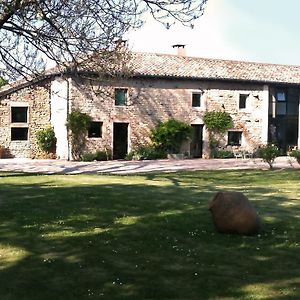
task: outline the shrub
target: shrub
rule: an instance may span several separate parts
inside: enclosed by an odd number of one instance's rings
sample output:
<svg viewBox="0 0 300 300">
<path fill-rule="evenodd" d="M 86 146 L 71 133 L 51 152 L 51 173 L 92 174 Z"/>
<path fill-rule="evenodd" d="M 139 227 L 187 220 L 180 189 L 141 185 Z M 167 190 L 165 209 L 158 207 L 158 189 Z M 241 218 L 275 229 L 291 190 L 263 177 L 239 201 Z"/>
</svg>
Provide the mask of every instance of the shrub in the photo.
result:
<svg viewBox="0 0 300 300">
<path fill-rule="evenodd" d="M 43 151 L 49 153 L 53 153 L 55 152 L 56 144 L 56 139 L 53 127 L 47 127 L 47 128 L 37 131 L 36 136 L 37 143 L 39 148 Z"/>
<path fill-rule="evenodd" d="M 192 133 L 192 129 L 190 125 L 186 123 L 173 119 L 171 119 L 165 122 L 160 123 L 151 131 L 151 135 L 150 137 L 153 144 L 154 148 L 159 149 L 162 151 L 170 153 L 179 153 L 181 145 L 182 145 L 183 141 L 187 140 L 191 137 Z"/>
<path fill-rule="evenodd" d="M 212 149 L 214 150 L 211 150 L 211 157 L 214 158 L 222 158 L 220 159 L 233 158 L 234 156 L 234 155 L 232 151 L 216 149 Z"/>
<path fill-rule="evenodd" d="M 164 150 L 149 146 L 142 146 L 134 150 L 130 151 L 126 157 L 127 160 L 137 159 L 140 160 L 148 160 L 163 159 L 167 158 L 167 152 Z"/>
<path fill-rule="evenodd" d="M 81 160 L 84 161 L 106 161 L 111 159 L 111 152 L 106 150 L 107 151 L 103 151 L 99 150 L 95 152 L 83 153 L 81 156 Z"/>
<path fill-rule="evenodd" d="M 96 159 L 96 157 L 95 153 L 83 153 L 81 156 L 81 160 L 85 162 L 89 162 L 97 160 Z"/>
<path fill-rule="evenodd" d="M 99 151 L 96 151 L 95 155 L 95 159 L 98 161 L 106 161 L 111 159 L 111 152 L 109 151 L 103 151 L 97 150 Z"/>
<path fill-rule="evenodd" d="M 274 145 L 268 144 L 269 145 L 261 146 L 256 152 L 258 157 L 263 159 L 263 161 L 268 163 L 270 167 L 270 169 L 273 169 L 273 165 L 274 161 L 280 154 L 280 152 L 278 148 Z"/>
<path fill-rule="evenodd" d="M 300 165 L 300 151 L 298 150 L 292 150 L 289 154 L 289 156 L 294 157 Z"/>
</svg>

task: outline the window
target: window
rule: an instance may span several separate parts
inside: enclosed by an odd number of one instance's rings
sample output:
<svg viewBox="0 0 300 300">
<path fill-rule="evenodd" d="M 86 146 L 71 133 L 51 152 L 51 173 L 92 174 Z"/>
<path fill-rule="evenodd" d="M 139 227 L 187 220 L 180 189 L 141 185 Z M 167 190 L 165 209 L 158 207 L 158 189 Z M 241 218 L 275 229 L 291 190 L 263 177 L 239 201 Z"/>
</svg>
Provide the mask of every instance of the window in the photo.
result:
<svg viewBox="0 0 300 300">
<path fill-rule="evenodd" d="M 285 102 L 286 100 L 286 95 L 284 91 L 278 91 L 276 94 L 276 100 L 279 102 L 283 102 L 281 101 Z"/>
<path fill-rule="evenodd" d="M 102 136 L 102 128 L 103 122 L 91 122 L 90 126 L 88 130 L 88 137 L 91 138 L 101 138 Z"/>
<path fill-rule="evenodd" d="M 246 109 L 247 105 L 247 100 L 249 95 L 247 94 L 240 94 L 239 97 L 239 109 Z"/>
<path fill-rule="evenodd" d="M 28 140 L 28 106 L 12 106 L 11 109 L 11 140 L 14 141 L 24 141 Z"/>
<path fill-rule="evenodd" d="M 14 123 L 27 123 L 27 119 L 28 107 L 11 107 L 11 122 Z"/>
<path fill-rule="evenodd" d="M 11 140 L 14 141 L 24 141 L 28 140 L 28 128 L 24 128 L 12 127 L 11 130 Z"/>
<path fill-rule="evenodd" d="M 242 132 L 240 131 L 228 131 L 228 145 L 235 146 L 240 146 L 242 142 Z"/>
<path fill-rule="evenodd" d="M 115 105 L 118 106 L 123 106 L 127 105 L 127 96 L 128 90 L 126 89 L 121 88 L 117 88 L 116 90 L 115 88 Z"/>
<path fill-rule="evenodd" d="M 192 107 L 201 107 L 201 94 L 199 93 L 193 93 L 192 96 Z"/>
<path fill-rule="evenodd" d="M 286 115 L 286 95 L 285 91 L 277 91 L 276 94 L 276 114 L 279 115 Z"/>
</svg>

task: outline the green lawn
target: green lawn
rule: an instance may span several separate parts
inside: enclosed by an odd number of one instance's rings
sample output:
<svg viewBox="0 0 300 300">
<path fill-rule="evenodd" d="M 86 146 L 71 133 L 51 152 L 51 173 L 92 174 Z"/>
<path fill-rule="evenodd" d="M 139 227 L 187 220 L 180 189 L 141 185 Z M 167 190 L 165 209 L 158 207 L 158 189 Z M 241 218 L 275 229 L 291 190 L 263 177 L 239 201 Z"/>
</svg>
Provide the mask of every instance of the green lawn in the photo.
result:
<svg viewBox="0 0 300 300">
<path fill-rule="evenodd" d="M 136 299 L 180 299 L 184 300 L 215 299 L 300 299 L 300 171 L 211 171 L 125 176 L 91 175 L 35 175 L 0 173 L 0 300 L 27 300 Z M 233 235 L 216 234 L 208 208 L 208 202 L 217 190 L 237 190 L 245 193 L 259 212 L 264 222 L 264 232 L 256 236 L 248 237 Z"/>
</svg>

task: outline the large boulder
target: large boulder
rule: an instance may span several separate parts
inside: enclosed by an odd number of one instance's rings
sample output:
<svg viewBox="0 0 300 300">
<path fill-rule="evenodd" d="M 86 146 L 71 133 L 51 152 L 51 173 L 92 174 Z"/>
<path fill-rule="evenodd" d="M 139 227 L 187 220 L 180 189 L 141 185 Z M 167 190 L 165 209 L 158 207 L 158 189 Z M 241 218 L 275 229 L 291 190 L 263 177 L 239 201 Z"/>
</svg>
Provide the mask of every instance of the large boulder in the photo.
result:
<svg viewBox="0 0 300 300">
<path fill-rule="evenodd" d="M 259 232 L 261 228 L 261 223 L 258 215 L 256 211 L 247 198 L 243 193 L 239 192 L 218 192 L 212 199 L 209 205 L 209 209 L 212 214 L 213 220 L 217 230 L 222 233 L 234 233 L 247 235 L 251 235 L 255 234 Z"/>
</svg>

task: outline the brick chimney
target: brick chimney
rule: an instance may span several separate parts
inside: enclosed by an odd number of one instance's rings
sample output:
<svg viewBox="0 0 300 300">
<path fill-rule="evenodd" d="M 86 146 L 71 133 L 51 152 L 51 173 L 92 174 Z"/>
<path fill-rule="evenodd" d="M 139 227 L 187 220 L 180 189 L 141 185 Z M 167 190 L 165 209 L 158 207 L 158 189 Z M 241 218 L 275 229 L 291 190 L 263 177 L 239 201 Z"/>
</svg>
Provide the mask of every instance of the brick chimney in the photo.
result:
<svg viewBox="0 0 300 300">
<path fill-rule="evenodd" d="M 175 49 L 177 48 L 177 55 L 180 56 L 186 56 L 186 51 L 185 46 L 187 45 L 181 44 L 176 44 L 171 46 Z"/>
</svg>

